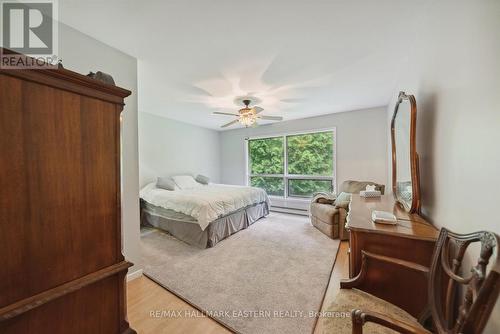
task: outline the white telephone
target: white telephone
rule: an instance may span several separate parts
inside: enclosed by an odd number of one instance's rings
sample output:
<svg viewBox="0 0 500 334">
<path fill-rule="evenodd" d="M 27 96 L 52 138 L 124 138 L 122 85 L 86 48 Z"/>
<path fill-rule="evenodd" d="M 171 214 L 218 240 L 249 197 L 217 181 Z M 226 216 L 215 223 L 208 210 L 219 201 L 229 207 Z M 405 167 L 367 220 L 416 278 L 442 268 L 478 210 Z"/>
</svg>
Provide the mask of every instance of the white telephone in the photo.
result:
<svg viewBox="0 0 500 334">
<path fill-rule="evenodd" d="M 383 211 L 379 211 L 376 210 L 372 211 L 372 221 L 375 223 L 385 224 L 396 225 L 397 223 L 397 219 L 395 215 L 389 212 Z"/>
</svg>

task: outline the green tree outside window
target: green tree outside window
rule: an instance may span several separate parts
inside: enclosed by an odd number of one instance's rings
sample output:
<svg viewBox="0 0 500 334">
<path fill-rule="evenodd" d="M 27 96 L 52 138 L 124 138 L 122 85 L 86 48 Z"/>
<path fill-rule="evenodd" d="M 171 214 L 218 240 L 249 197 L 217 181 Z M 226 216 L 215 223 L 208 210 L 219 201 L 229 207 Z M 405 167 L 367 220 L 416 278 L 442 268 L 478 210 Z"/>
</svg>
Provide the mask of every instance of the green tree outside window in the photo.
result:
<svg viewBox="0 0 500 334">
<path fill-rule="evenodd" d="M 332 131 L 319 132 L 268 138 L 251 139 L 248 143 L 250 185 L 265 189 L 269 195 L 285 196 L 285 186 L 289 197 L 309 197 L 318 191 L 329 192 L 333 191 L 333 159 L 334 137 Z M 285 154 L 286 156 L 287 166 L 285 166 Z"/>
</svg>

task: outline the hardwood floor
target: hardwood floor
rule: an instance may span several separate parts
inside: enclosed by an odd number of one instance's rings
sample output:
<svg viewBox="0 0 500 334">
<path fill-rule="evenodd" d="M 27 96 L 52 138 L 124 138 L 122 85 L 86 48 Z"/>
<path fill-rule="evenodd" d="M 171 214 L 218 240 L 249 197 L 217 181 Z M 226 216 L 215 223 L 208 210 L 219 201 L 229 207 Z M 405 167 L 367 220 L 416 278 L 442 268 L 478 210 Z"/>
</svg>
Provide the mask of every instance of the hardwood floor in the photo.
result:
<svg viewBox="0 0 500 334">
<path fill-rule="evenodd" d="M 347 241 L 343 241 L 340 246 L 334 266 L 327 291 L 325 295 L 321 311 L 324 311 L 327 305 L 329 305 L 335 298 L 340 289 L 340 280 L 349 277 L 349 263 L 348 252 L 349 244 Z M 321 327 L 323 322 L 319 321 L 318 320 L 314 333 L 318 334 L 323 332 Z"/>
<path fill-rule="evenodd" d="M 167 333 L 175 334 L 186 333 L 198 334 L 232 333 L 215 321 L 207 317 L 201 317 L 197 318 L 184 316 L 186 311 L 189 315 L 192 312 L 196 314 L 196 309 L 160 286 L 145 276 L 140 277 L 128 283 L 127 295 L 128 305 L 128 319 L 131 327 L 141 334 L 156 333 Z M 156 315 L 163 311 L 176 311 L 181 313 L 181 316 Z"/>
<path fill-rule="evenodd" d="M 143 276 L 132 281 L 127 284 L 128 317 L 131 327 L 141 334 L 156 333 L 182 334 L 186 333 L 195 334 L 199 334 L 232 333 L 230 331 L 212 319 L 205 317 L 190 317 L 185 315 L 197 314 L 197 310 L 176 296 L 169 292 L 146 277 Z M 348 277 L 348 258 L 347 254 L 348 242 L 341 242 L 338 254 L 330 280 L 323 305 L 327 305 L 335 296 L 339 290 L 339 279 Z M 321 323 L 319 321 L 314 333 L 319 333 L 321 329 Z"/>
</svg>

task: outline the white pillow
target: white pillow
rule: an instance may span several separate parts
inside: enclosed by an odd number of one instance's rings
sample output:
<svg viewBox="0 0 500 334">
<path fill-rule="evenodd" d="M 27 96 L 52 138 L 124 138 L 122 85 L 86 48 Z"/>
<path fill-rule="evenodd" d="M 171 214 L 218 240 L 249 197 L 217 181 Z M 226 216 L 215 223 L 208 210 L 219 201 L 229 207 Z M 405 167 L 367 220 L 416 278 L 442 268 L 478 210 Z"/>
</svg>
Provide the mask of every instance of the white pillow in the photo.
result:
<svg viewBox="0 0 500 334">
<path fill-rule="evenodd" d="M 170 191 L 172 191 L 176 190 L 177 187 L 176 184 L 172 178 L 168 177 L 158 177 L 157 180 L 156 187 L 159 188 Z"/>
<path fill-rule="evenodd" d="M 181 190 L 198 188 L 202 186 L 200 183 L 196 182 L 194 178 L 192 176 L 188 175 L 181 175 L 177 176 L 173 176 L 172 178 L 176 184 Z"/>
</svg>

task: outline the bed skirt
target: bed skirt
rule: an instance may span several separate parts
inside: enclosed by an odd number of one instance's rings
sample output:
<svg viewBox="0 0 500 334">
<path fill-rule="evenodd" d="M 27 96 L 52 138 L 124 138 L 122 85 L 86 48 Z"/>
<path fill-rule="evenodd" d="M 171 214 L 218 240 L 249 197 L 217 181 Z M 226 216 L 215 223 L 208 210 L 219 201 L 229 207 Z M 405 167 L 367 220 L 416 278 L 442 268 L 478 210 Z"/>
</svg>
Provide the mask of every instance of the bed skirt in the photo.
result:
<svg viewBox="0 0 500 334">
<path fill-rule="evenodd" d="M 151 226 L 166 231 L 178 239 L 199 248 L 207 248 L 212 247 L 222 240 L 243 229 L 245 229 L 261 218 L 269 214 L 269 208 L 266 202 L 260 203 L 245 207 L 226 216 L 217 219 L 209 224 L 207 228 L 203 231 L 198 224 L 177 220 L 162 216 L 158 212 L 151 208 L 151 204 L 144 205 L 141 199 L 141 225 L 146 226 Z"/>
</svg>

